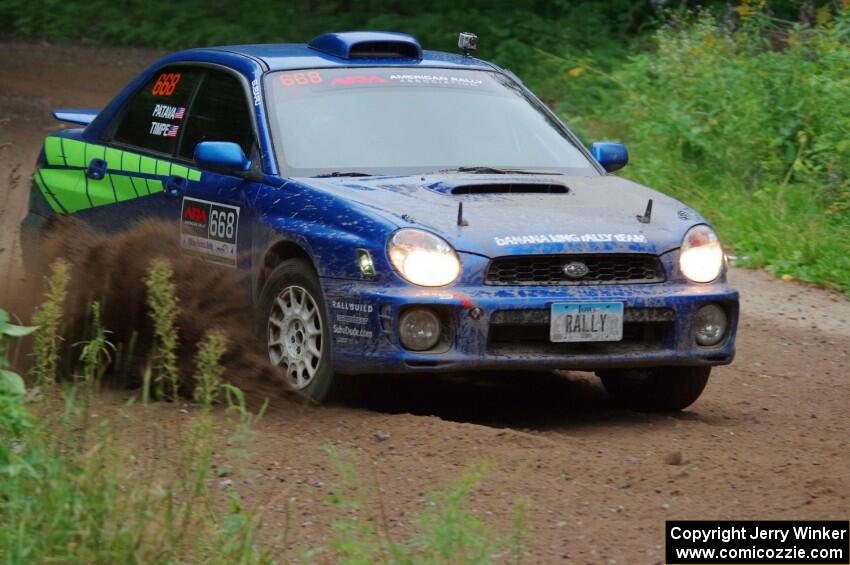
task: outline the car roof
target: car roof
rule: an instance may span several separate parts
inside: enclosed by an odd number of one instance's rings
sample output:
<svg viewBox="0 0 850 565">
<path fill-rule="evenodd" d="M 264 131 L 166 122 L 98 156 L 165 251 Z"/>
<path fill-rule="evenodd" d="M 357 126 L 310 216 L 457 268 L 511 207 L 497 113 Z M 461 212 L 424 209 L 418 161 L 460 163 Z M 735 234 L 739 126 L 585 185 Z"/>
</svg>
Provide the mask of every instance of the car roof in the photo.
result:
<svg viewBox="0 0 850 565">
<path fill-rule="evenodd" d="M 308 43 L 257 44 L 220 46 L 192 50 L 182 53 L 188 57 L 221 53 L 236 54 L 259 62 L 271 71 L 324 67 L 346 67 L 388 65 L 404 67 L 441 67 L 493 69 L 494 65 L 464 54 L 457 54 L 423 50 L 415 37 L 403 33 L 379 31 L 348 31 L 327 33 L 314 38 Z"/>
</svg>

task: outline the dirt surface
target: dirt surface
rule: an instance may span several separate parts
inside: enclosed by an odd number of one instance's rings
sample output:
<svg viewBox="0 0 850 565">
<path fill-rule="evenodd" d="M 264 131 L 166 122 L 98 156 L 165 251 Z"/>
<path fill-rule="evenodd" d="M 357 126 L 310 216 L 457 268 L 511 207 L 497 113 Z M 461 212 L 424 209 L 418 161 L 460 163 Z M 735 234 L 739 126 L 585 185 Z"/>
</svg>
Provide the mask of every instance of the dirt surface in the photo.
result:
<svg viewBox="0 0 850 565">
<path fill-rule="evenodd" d="M 733 366 L 716 369 L 702 398 L 687 411 L 674 415 L 643 415 L 613 408 L 595 377 L 589 374 L 525 375 L 477 380 L 397 377 L 362 379 L 358 398 L 345 405 L 320 408 L 283 403 L 273 405 L 247 446 L 248 456 L 238 461 L 222 454 L 217 463 L 245 469 L 231 478 L 246 507 L 264 509 L 264 538 L 284 561 L 294 560 L 307 548 L 326 543 L 330 521 L 339 514 L 323 502 L 338 477 L 320 447 L 333 444 L 356 461 L 366 481 L 378 488 L 391 534 L 400 538 L 412 530 L 412 512 L 424 506 L 426 494 L 458 476 L 469 462 L 487 461 L 493 466 L 480 489 L 469 500 L 472 509 L 505 533 L 510 527 L 516 502 L 528 501 L 527 562 L 661 563 L 665 519 L 846 519 L 850 493 L 850 359 L 850 301 L 833 292 L 775 280 L 759 271 L 732 270 L 731 280 L 741 291 L 743 303 L 737 358 Z M 157 54 L 149 51 L 0 44 L 0 259 L 0 275 L 8 278 L 16 253 L 17 223 L 24 211 L 32 167 L 45 134 L 60 126 L 49 115 L 50 107 L 100 107 Z M 141 427 L 186 417 L 166 405 L 147 408 Z M 140 455 L 154 447 L 139 438 Z M 127 396 L 114 393 L 107 402 L 122 402 Z M 385 432 L 389 438 L 378 442 L 376 432 Z"/>
</svg>

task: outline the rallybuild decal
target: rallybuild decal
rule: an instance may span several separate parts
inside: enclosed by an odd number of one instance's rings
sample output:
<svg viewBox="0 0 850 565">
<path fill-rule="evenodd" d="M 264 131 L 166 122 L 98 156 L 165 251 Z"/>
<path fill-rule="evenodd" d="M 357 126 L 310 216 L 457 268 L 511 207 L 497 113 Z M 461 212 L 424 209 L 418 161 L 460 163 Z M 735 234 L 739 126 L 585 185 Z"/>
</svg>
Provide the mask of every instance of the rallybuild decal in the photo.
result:
<svg viewBox="0 0 850 565">
<path fill-rule="evenodd" d="M 352 338 L 372 339 L 373 335 L 373 331 L 366 329 L 370 321 L 371 316 L 374 310 L 374 305 L 355 302 L 350 302 L 345 300 L 335 299 L 329 303 L 333 312 L 333 318 L 332 333 L 337 336 L 336 341 L 342 343 L 346 343 Z"/>
<path fill-rule="evenodd" d="M 210 261 L 230 266 L 236 266 L 237 260 L 237 237 L 240 207 L 231 206 L 192 198 L 184 197 L 181 212 L 181 246 L 188 251 L 199 254 Z"/>
<path fill-rule="evenodd" d="M 498 237 L 493 238 L 498 246 L 521 245 L 547 243 L 559 243 L 592 242 L 603 243 L 608 242 L 631 243 L 646 243 L 647 239 L 645 235 L 641 234 L 621 234 L 599 233 L 591 233 L 587 234 L 540 234 Z"/>
</svg>

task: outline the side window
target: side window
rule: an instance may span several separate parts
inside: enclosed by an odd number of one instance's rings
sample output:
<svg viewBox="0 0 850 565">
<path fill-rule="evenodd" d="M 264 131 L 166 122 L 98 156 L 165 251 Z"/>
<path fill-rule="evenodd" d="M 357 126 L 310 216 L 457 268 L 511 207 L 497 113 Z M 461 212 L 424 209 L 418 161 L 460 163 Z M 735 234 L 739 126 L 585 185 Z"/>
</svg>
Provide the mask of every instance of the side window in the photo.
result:
<svg viewBox="0 0 850 565">
<path fill-rule="evenodd" d="M 249 106 L 244 89 L 238 79 L 226 73 L 215 71 L 209 71 L 194 99 L 181 142 L 179 154 L 183 158 L 192 159 L 196 145 L 203 141 L 228 141 L 237 143 L 241 146 L 246 155 L 250 156 L 254 138 Z"/>
<path fill-rule="evenodd" d="M 190 98 L 201 74 L 197 69 L 174 67 L 164 69 L 157 73 L 131 101 L 115 131 L 113 141 L 159 153 L 170 154 L 174 152 Z"/>
</svg>

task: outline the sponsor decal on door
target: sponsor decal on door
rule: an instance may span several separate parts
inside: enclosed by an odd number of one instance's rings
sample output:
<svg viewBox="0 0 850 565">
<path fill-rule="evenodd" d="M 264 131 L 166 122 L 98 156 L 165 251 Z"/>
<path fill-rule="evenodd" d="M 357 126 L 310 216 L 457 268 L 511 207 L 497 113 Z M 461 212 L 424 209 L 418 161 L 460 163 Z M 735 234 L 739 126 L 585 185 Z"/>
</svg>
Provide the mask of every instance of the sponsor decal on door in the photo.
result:
<svg viewBox="0 0 850 565">
<path fill-rule="evenodd" d="M 239 217 L 239 207 L 186 197 L 183 198 L 181 213 L 181 246 L 186 250 L 214 262 L 230 266 L 237 266 L 237 237 Z"/>
</svg>

